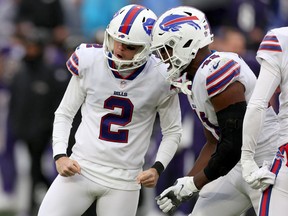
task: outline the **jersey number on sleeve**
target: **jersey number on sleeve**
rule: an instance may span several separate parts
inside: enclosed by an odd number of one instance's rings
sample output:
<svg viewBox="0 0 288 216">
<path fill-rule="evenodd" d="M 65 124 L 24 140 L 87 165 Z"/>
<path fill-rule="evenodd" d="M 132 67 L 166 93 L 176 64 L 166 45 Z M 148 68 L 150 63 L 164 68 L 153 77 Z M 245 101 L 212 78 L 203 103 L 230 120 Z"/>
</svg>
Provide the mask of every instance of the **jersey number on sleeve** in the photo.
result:
<svg viewBox="0 0 288 216">
<path fill-rule="evenodd" d="M 199 112 L 199 116 L 201 120 L 203 125 L 213 134 L 216 139 L 219 139 L 220 134 L 220 130 L 219 127 L 218 127 L 210 122 L 208 118 L 206 116 L 204 112 Z"/>
<path fill-rule="evenodd" d="M 114 130 L 113 132 L 113 126 L 124 126 L 131 122 L 134 106 L 130 100 L 131 99 L 125 98 L 112 96 L 105 100 L 104 104 L 104 108 L 108 109 L 113 110 L 116 108 L 120 109 L 120 110 L 119 114 L 110 113 L 105 115 L 101 118 L 100 131 L 99 139 L 106 140 L 106 141 L 122 143 L 126 143 L 128 142 L 128 138 L 129 130 L 124 129 Z"/>
</svg>

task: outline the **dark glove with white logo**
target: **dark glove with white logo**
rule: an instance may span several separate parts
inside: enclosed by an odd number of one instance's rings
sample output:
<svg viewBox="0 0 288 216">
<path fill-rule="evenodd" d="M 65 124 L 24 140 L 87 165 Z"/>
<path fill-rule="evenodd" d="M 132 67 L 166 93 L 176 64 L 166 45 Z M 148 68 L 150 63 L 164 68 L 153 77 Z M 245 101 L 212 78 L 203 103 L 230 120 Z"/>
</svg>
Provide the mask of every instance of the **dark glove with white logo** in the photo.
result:
<svg viewBox="0 0 288 216">
<path fill-rule="evenodd" d="M 155 198 L 159 207 L 162 211 L 162 212 L 170 214 L 174 212 L 181 203 L 188 200 L 192 197 L 194 193 L 199 191 L 196 187 L 193 180 L 193 177 L 187 177 L 189 176 L 186 177 L 178 178 L 174 184 L 174 185 L 164 190 L 160 195 Z"/>
</svg>

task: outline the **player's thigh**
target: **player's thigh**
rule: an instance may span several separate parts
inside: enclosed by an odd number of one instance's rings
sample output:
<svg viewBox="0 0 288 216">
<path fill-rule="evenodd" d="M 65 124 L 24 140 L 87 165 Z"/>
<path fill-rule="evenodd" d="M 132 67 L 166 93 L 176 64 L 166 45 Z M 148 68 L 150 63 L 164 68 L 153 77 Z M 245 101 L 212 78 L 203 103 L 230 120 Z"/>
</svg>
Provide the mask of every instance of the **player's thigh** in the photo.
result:
<svg viewBox="0 0 288 216">
<path fill-rule="evenodd" d="M 121 216 L 135 216 L 137 210 L 139 198 L 139 190 L 129 191 L 110 189 L 109 191 L 97 199 L 97 205 L 96 207 L 97 211 L 97 216 L 116 216 L 114 215 Z"/>
<path fill-rule="evenodd" d="M 260 207 L 258 214 L 260 216 L 267 216 L 265 215 L 274 216 L 278 216 L 287 215 L 288 209 L 287 202 L 288 204 L 288 193 L 287 193 L 276 188 L 272 190 L 271 196 L 268 195 L 269 198 L 261 202 Z"/>
<path fill-rule="evenodd" d="M 229 181 L 227 177 L 221 177 L 203 187 L 199 194 L 198 200 L 197 200 L 195 205 L 190 216 L 206 216 L 210 215 L 217 216 L 238 216 L 245 211 L 251 207 L 251 203 L 248 197 L 242 193 L 240 193 L 238 189 Z"/>
<path fill-rule="evenodd" d="M 275 182 L 274 186 L 272 188 L 268 188 L 262 195 L 260 203 L 259 215 L 267 215 L 269 212 L 268 216 L 275 216 L 286 215 L 288 211 L 288 168 L 286 165 L 286 161 L 283 161 Z"/>
<path fill-rule="evenodd" d="M 74 216 L 78 216 L 85 212 L 86 209 L 90 206 L 94 199 L 90 192 L 89 186 L 91 182 L 82 176 L 77 174 L 77 175 L 70 177 L 63 177 L 58 175 L 50 187 L 45 196 L 41 204 L 39 211 L 38 216 L 61 216 L 65 215 Z"/>
<path fill-rule="evenodd" d="M 245 189 L 247 196 L 248 194 L 249 198 L 251 201 L 252 206 L 255 212 L 257 212 L 259 208 L 259 203 L 261 196 L 262 192 L 259 190 L 252 189 L 248 183 L 244 181 L 244 178 L 242 183 L 246 185 L 244 186 L 246 190 Z"/>
</svg>

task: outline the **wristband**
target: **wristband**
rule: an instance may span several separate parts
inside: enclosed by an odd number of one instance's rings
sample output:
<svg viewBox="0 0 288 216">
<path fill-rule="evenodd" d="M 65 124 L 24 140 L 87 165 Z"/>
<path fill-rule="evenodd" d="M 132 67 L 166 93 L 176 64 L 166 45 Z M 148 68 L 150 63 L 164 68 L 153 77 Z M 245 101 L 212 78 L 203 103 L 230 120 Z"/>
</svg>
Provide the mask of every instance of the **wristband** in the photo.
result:
<svg viewBox="0 0 288 216">
<path fill-rule="evenodd" d="M 67 157 L 67 155 L 65 154 L 59 154 L 55 156 L 54 157 L 54 161 L 56 161 L 60 158 L 63 157 Z"/>
<path fill-rule="evenodd" d="M 157 160 L 151 168 L 155 168 L 159 176 L 160 176 L 163 171 L 164 171 L 164 167 L 162 163 L 158 161 Z"/>
</svg>

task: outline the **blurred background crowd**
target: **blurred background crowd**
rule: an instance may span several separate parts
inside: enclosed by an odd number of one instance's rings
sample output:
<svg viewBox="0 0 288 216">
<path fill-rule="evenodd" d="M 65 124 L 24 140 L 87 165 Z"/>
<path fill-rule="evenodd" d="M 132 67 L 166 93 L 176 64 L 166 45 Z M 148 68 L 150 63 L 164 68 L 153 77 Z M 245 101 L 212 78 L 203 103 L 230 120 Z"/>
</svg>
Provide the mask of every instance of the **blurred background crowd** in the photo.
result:
<svg viewBox="0 0 288 216">
<path fill-rule="evenodd" d="M 81 43 L 102 43 L 105 29 L 115 12 L 123 6 L 128 4 L 135 3 L 146 6 L 159 15 L 168 9 L 181 5 L 187 5 L 196 7 L 205 12 L 215 36 L 215 40 L 211 48 L 220 51 L 233 51 L 242 56 L 257 75 L 259 71 L 259 66 L 255 59 L 256 52 L 261 41 L 267 30 L 274 27 L 286 26 L 288 22 L 288 0 L 146 0 L 54 0 L 0 0 L 0 216 L 34 216 L 47 189 L 57 174 L 54 165 L 51 148 L 51 138 L 54 113 L 62 97 L 70 77 L 65 65 L 67 59 L 77 46 Z M 185 175 L 192 166 L 205 141 L 201 125 L 190 108 L 185 96 L 180 94 L 184 131 L 183 140 L 179 149 L 174 158 L 161 177 L 156 189 L 142 189 L 138 215 L 143 216 L 162 215 L 155 205 L 154 197 L 175 182 L 176 178 Z M 147 168 L 153 164 L 157 146 L 161 138 L 158 122 L 156 122 L 150 149 L 146 157 Z M 180 206 L 177 215 L 187 215 L 192 210 L 194 199 Z M 71 147 L 73 144 L 73 136 L 81 115 L 77 115 L 70 139 Z M 273 105 L 277 110 L 277 99 Z M 247 215 L 255 215 L 252 210 Z"/>
</svg>

